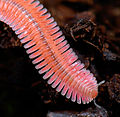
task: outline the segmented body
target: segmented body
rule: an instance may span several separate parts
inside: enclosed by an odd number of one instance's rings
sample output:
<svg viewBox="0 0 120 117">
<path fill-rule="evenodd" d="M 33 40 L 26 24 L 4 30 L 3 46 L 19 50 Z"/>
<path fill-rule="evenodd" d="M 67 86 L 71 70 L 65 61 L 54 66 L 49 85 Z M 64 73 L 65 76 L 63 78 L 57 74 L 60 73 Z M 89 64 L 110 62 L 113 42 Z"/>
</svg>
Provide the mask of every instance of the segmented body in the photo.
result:
<svg viewBox="0 0 120 117">
<path fill-rule="evenodd" d="M 83 104 L 88 103 L 94 99 L 97 95 L 98 91 L 98 87 L 97 82 L 95 78 L 92 73 L 84 68 L 84 64 L 81 63 L 77 56 L 70 47 L 70 46 L 65 39 L 65 38 L 53 18 L 50 13 L 48 13 L 46 8 L 43 8 L 43 6 L 39 1 L 29 0 L 0 0 L 0 20 L 4 22 L 10 26 L 15 32 L 20 40 L 24 45 L 24 47 L 29 55 L 29 58 L 32 59 L 33 64 L 35 64 L 35 68 L 38 69 L 38 70 L 40 74 L 45 73 L 45 74 L 42 79 L 48 79 L 48 84 L 51 84 L 53 88 L 54 88 L 63 95 L 66 95 L 67 98 L 71 98 L 72 102 L 78 101 L 76 102 L 80 104 L 82 99 Z"/>
</svg>

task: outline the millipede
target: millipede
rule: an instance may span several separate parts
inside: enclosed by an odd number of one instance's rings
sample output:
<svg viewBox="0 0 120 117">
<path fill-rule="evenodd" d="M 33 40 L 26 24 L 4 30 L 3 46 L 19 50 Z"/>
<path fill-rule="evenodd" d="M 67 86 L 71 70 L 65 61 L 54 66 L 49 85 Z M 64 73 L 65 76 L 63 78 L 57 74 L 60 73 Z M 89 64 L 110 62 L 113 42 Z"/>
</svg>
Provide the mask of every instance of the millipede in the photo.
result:
<svg viewBox="0 0 120 117">
<path fill-rule="evenodd" d="M 92 73 L 88 70 L 86 69 L 84 65 L 78 58 L 78 57 L 68 43 L 60 28 L 54 20 L 54 19 L 44 6 L 37 0 L 0 0 L 0 20 L 10 26 L 15 33 L 18 37 L 26 50 L 26 52 L 38 71 L 39 74 L 43 74 L 43 79 L 47 79 L 47 83 L 50 84 L 54 88 L 56 88 L 56 91 L 61 92 L 62 95 L 74 102 L 76 102 L 79 104 L 83 103 L 84 104 L 88 103 L 95 99 L 98 94 L 98 85 L 96 79 Z"/>
</svg>

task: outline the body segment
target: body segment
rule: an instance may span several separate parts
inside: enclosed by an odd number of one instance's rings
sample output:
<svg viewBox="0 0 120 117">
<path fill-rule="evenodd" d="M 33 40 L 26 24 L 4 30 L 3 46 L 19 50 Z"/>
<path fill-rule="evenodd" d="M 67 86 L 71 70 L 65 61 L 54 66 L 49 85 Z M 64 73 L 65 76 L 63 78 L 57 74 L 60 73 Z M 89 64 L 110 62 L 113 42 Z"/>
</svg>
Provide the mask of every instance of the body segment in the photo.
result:
<svg viewBox="0 0 120 117">
<path fill-rule="evenodd" d="M 82 64 L 75 53 L 72 49 L 63 35 L 59 27 L 56 22 L 55 22 L 53 17 L 51 17 L 51 14 L 47 12 L 47 9 L 43 7 L 43 6 L 39 1 L 29 0 L 0 0 L 0 20 L 7 24 L 14 30 L 21 42 L 22 43 L 23 43 L 27 53 L 29 54 L 29 58 L 32 59 L 32 63 L 35 64 L 35 68 L 37 69 L 40 74 L 45 73 L 43 77 L 44 79 L 48 79 L 48 84 L 51 84 L 53 88 L 54 88 L 63 95 L 66 95 L 67 98 L 71 98 L 72 102 L 78 101 L 76 102 L 80 104 L 82 99 L 83 104 L 88 103 L 94 99 L 97 95 L 98 91 L 98 87 L 97 82 L 95 78 L 92 73 L 84 68 L 84 64 Z"/>
</svg>

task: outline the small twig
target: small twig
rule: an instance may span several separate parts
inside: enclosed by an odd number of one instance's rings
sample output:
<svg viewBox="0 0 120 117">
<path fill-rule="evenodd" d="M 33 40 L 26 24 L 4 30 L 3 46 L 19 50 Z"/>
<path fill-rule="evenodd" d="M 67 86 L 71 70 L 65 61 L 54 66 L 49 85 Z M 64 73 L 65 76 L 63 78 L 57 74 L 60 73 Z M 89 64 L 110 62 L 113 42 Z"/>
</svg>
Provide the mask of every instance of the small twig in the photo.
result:
<svg viewBox="0 0 120 117">
<path fill-rule="evenodd" d="M 100 54 L 101 53 L 103 52 L 98 48 L 99 47 L 90 42 L 86 40 L 83 41 L 93 46 L 94 47 L 98 50 L 99 50 Z"/>
</svg>

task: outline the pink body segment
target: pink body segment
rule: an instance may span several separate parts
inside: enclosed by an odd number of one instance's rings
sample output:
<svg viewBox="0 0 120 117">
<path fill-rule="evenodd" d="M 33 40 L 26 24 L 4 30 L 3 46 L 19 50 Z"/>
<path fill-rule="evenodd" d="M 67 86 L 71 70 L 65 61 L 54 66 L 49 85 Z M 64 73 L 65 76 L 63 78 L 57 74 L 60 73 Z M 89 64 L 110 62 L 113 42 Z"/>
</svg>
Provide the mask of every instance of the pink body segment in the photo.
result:
<svg viewBox="0 0 120 117">
<path fill-rule="evenodd" d="M 32 63 L 35 64 L 35 67 L 41 75 L 42 74 L 44 73 L 43 79 L 48 79 L 48 84 L 49 84 L 59 92 L 61 92 L 62 95 L 66 95 L 66 98 L 70 98 L 74 103 L 76 100 L 79 105 L 81 102 L 84 104 L 88 103 L 94 99 L 98 94 L 98 85 L 96 80 L 92 73 L 84 68 L 84 64 L 80 62 L 80 61 L 75 53 L 70 47 L 70 46 L 60 30 L 60 28 L 54 20 L 54 19 L 49 12 L 48 14 L 46 7 L 45 9 L 42 4 L 41 5 L 39 1 L 29 0 L 0 0 L 0 20 L 9 25 L 15 32 L 26 50 L 27 54 L 29 54 L 29 58 L 32 59 Z"/>
</svg>

